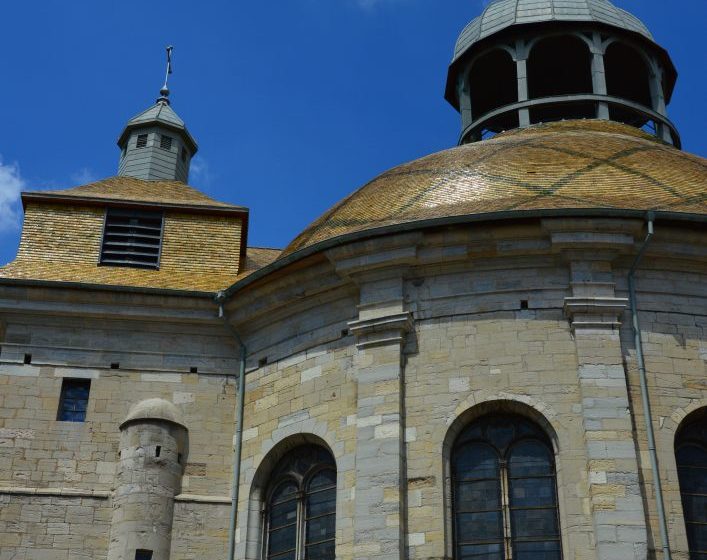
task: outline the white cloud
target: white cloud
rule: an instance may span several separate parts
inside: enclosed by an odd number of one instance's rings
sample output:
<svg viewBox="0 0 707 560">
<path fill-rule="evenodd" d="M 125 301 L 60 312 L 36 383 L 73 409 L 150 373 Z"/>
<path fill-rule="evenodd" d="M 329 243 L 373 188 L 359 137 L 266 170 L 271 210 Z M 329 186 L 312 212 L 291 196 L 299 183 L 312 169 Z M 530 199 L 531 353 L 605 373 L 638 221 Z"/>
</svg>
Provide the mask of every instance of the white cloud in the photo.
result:
<svg viewBox="0 0 707 560">
<path fill-rule="evenodd" d="M 210 187 L 213 179 L 214 178 L 207 160 L 197 154 L 190 162 L 190 180 L 189 182 L 203 189 Z"/>
<path fill-rule="evenodd" d="M 83 167 L 76 172 L 71 175 L 71 181 L 79 185 L 84 185 L 95 181 L 99 178 L 95 174 L 91 169 L 87 167 Z"/>
<path fill-rule="evenodd" d="M 25 187 L 25 183 L 20 174 L 20 170 L 17 163 L 4 164 L 1 156 L 0 159 L 0 231 L 16 230 L 19 226 L 20 221 L 19 216 L 19 209 L 20 193 Z"/>
</svg>

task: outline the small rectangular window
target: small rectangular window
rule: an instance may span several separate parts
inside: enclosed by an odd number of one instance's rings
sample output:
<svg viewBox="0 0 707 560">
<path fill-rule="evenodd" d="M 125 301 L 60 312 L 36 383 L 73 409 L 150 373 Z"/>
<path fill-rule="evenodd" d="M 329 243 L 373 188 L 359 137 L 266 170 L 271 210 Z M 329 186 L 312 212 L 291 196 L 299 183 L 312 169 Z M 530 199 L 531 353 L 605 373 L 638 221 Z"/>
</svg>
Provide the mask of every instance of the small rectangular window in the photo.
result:
<svg viewBox="0 0 707 560">
<path fill-rule="evenodd" d="M 163 212 L 152 212 L 128 209 L 109 208 L 106 214 L 100 261 L 103 265 L 158 268 L 161 248 L 163 220 Z"/>
<path fill-rule="evenodd" d="M 167 150 L 171 150 L 172 144 L 172 137 L 164 135 L 161 135 L 160 146 L 163 149 Z"/>
<path fill-rule="evenodd" d="M 90 380 L 65 378 L 62 382 L 61 394 L 57 420 L 71 422 L 84 422 L 85 420 L 90 388 Z"/>
<path fill-rule="evenodd" d="M 180 151 L 181 159 L 182 162 L 186 163 L 187 157 L 187 152 L 185 148 L 183 146 Z"/>
<path fill-rule="evenodd" d="M 138 549 L 135 553 L 135 560 L 152 560 L 153 554 L 152 550 Z"/>
<path fill-rule="evenodd" d="M 147 142 L 148 136 L 147 134 L 141 134 L 137 136 L 136 147 L 139 148 L 143 148 L 147 146 Z"/>
</svg>

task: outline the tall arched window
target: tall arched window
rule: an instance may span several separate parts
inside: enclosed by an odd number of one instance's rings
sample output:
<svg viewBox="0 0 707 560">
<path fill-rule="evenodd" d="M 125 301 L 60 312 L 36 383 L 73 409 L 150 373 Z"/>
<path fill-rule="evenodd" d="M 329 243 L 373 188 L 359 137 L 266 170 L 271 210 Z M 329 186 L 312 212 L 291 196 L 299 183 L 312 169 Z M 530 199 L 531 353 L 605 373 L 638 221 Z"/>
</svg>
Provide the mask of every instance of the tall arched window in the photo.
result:
<svg viewBox="0 0 707 560">
<path fill-rule="evenodd" d="M 691 560 L 707 560 L 707 414 L 703 413 L 699 419 L 688 423 L 679 431 L 676 440 L 676 459 L 685 520 Z"/>
<path fill-rule="evenodd" d="M 335 558 L 336 466 L 333 458 L 329 452 L 319 446 L 307 445 L 292 450 L 280 460 L 273 471 L 267 495 L 265 515 L 266 522 L 264 558 L 268 560 L 301 560 L 310 559 L 327 560 Z"/>
<path fill-rule="evenodd" d="M 560 539 L 554 458 L 552 446 L 546 434 L 536 425 L 523 417 L 514 415 L 489 415 L 475 421 L 462 432 L 455 442 L 452 455 L 453 503 L 455 560 L 558 560 L 562 558 Z"/>
</svg>

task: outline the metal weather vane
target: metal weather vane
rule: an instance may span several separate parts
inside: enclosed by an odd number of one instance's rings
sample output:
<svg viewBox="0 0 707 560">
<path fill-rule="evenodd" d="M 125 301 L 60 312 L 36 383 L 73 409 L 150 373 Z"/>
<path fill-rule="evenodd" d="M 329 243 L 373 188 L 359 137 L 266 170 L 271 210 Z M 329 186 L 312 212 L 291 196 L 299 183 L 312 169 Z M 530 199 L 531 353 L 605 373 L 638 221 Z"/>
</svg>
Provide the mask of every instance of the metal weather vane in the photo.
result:
<svg viewBox="0 0 707 560">
<path fill-rule="evenodd" d="M 167 64 L 165 77 L 164 84 L 160 92 L 161 96 L 158 101 L 162 101 L 168 103 L 169 105 L 169 101 L 168 97 L 170 93 L 168 86 L 168 82 L 169 76 L 173 73 L 172 64 L 172 52 L 174 47 L 170 45 L 166 47 L 167 60 Z"/>
</svg>

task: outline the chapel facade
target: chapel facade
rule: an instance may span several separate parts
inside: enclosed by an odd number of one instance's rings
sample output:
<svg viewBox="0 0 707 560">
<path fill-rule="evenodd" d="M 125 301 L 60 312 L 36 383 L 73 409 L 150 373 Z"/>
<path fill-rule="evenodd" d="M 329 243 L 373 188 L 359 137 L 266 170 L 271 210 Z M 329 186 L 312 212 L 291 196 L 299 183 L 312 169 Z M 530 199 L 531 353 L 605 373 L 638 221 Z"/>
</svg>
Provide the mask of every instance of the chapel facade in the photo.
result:
<svg viewBox="0 0 707 560">
<path fill-rule="evenodd" d="M 562 560 L 701 560 L 707 551 L 707 161 L 681 151 L 679 131 L 666 112 L 678 76 L 670 58 L 638 19 L 605 0 L 494 0 L 463 30 L 455 46 L 445 96 L 462 118 L 458 146 L 388 170 L 333 207 L 280 250 L 248 246 L 249 209 L 216 201 L 188 185 L 190 161 L 199 148 L 163 88 L 155 104 L 129 121 L 119 138 L 118 176 L 64 190 L 22 193 L 25 222 L 16 259 L 0 269 L 0 559 L 192 560 L 197 558 L 259 560 L 347 559 Z"/>
</svg>

